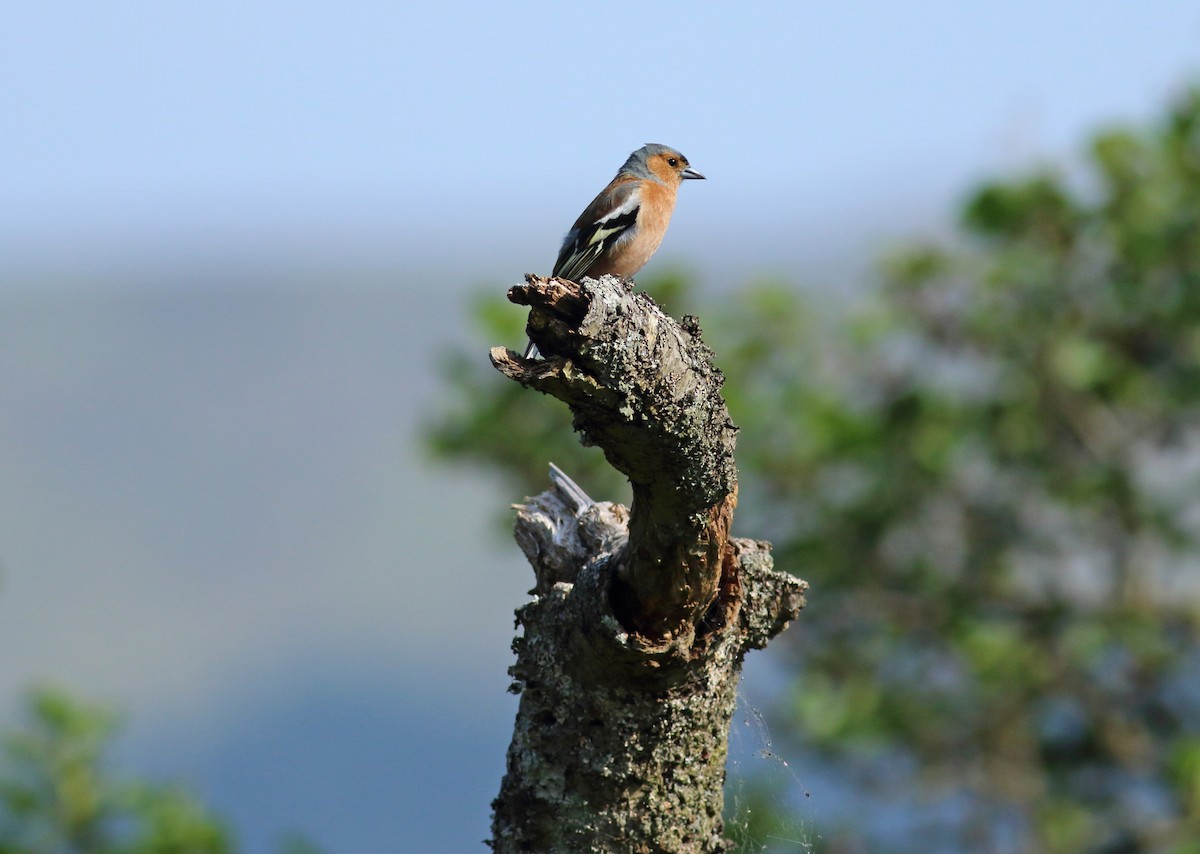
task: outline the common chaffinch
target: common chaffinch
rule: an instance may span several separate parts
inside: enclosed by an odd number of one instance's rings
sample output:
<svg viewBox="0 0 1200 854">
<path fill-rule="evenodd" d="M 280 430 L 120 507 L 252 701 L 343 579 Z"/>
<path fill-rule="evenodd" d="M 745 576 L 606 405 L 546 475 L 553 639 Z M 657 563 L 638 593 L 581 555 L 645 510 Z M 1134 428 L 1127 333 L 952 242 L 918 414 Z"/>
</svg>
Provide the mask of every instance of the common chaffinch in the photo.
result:
<svg viewBox="0 0 1200 854">
<path fill-rule="evenodd" d="M 649 260 L 661 244 L 669 224 L 680 184 L 686 179 L 704 179 L 703 175 L 691 168 L 687 158 L 675 149 L 659 144 L 649 143 L 631 154 L 616 175 L 579 216 L 564 238 L 552 274 L 575 282 L 586 275 L 595 279 L 606 274 L 628 277 L 639 271 Z M 536 348 L 531 340 L 526 350 L 526 359 L 536 354 Z"/>
</svg>

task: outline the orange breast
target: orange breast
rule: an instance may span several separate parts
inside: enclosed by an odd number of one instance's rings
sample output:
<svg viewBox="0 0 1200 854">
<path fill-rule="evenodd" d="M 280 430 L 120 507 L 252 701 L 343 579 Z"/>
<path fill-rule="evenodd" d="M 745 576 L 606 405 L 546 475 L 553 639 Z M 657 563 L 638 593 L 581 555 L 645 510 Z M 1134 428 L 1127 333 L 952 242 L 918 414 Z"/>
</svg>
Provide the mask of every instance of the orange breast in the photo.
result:
<svg viewBox="0 0 1200 854">
<path fill-rule="evenodd" d="M 643 186 L 640 207 L 636 223 L 627 239 L 619 241 L 605 257 L 598 260 L 588 272 L 590 276 L 597 277 L 606 273 L 624 277 L 632 276 L 647 263 L 660 246 L 669 224 L 675 201 L 675 191 L 647 181 Z"/>
</svg>

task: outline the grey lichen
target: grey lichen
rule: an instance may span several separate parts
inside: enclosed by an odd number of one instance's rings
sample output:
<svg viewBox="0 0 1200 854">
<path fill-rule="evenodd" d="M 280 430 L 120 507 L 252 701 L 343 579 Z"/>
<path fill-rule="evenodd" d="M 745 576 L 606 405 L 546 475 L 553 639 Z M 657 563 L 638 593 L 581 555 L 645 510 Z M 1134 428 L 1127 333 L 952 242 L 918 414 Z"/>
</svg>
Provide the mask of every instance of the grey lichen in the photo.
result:
<svg viewBox="0 0 1200 854">
<path fill-rule="evenodd" d="M 516 538 L 535 570 L 534 598 L 517 610 L 516 662 L 510 670 L 521 699 L 505 774 L 494 808 L 492 847 L 498 852 L 714 852 L 726 851 L 721 815 L 728 734 L 744 655 L 784 629 L 804 605 L 805 582 L 773 569 L 768 544 L 729 537 L 737 496 L 733 426 L 720 393 L 723 380 L 693 318 L 680 325 L 625 282 L 609 277 L 580 283 L 532 277 L 509 292 L 512 300 L 532 306 L 529 331 L 545 359 L 523 359 L 516 352 L 494 347 L 491 360 L 504 375 L 567 402 L 584 442 L 600 446 L 609 462 L 629 477 L 634 497 L 632 508 L 591 500 L 560 471 L 552 471 L 553 488 L 518 506 Z"/>
<path fill-rule="evenodd" d="M 500 796 L 496 799 L 493 847 L 500 852 L 552 851 L 557 852 L 726 852 L 721 815 L 728 734 L 743 655 L 782 629 L 802 608 L 805 583 L 774 569 L 766 543 L 735 539 L 744 592 L 737 618 L 698 654 L 676 643 L 652 644 L 625 629 L 610 609 L 608 595 L 613 569 L 612 553 L 595 552 L 580 564 L 573 583 L 558 582 L 516 612 L 523 633 L 515 645 L 518 658 L 510 671 L 522 696 Z M 542 531 L 554 523 L 572 534 L 557 537 L 554 549 L 572 557 L 586 553 L 589 524 L 580 519 L 570 528 L 561 525 L 562 493 L 554 489 L 525 504 L 517 526 Z M 623 541 L 619 523 L 602 538 L 615 544 Z M 559 565 L 560 558 L 542 550 L 537 555 Z M 576 512 L 586 515 L 592 504 Z"/>
</svg>

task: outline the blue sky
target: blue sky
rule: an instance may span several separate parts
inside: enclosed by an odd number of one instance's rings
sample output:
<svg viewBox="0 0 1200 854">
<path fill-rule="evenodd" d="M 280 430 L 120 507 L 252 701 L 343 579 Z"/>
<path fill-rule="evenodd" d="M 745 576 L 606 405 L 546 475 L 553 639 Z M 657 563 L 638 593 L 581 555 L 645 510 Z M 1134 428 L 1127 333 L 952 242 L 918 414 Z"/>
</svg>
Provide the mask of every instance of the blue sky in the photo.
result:
<svg viewBox="0 0 1200 854">
<path fill-rule="evenodd" d="M 681 264 L 718 288 L 770 273 L 810 287 L 843 288 L 866 274 L 882 242 L 944 231 L 956 199 L 984 177 L 1072 159 L 1090 129 L 1155 115 L 1172 92 L 1200 73 L 1200 11 L 1193 2 L 752 4 L 734 12 L 725 4 L 438 4 L 418 13 L 390 3 L 46 3 L 8 9 L 0 46 L 0 391 L 0 722 L 13 720 L 23 688 L 42 677 L 123 706 L 131 719 L 123 756 L 136 767 L 190 779 L 243 830 L 248 852 L 267 851 L 275 830 L 299 826 L 334 851 L 393 850 L 398 837 L 428 852 L 470 850 L 487 831 L 488 801 L 498 785 L 514 700 L 505 693 L 511 616 L 531 581 L 514 547 L 496 534 L 496 513 L 517 498 L 485 475 L 430 466 L 415 438 L 422 415 L 438 405 L 437 359 L 448 345 L 466 340 L 464 304 L 482 288 L 502 290 L 527 271 L 546 272 L 564 230 L 632 149 L 650 140 L 678 146 L 710 180 L 688 184 L 655 270 Z M 818 789 L 808 801 L 817 815 L 837 811 L 836 794 Z"/>
<path fill-rule="evenodd" d="M 1067 154 L 1087 126 L 1148 114 L 1194 65 L 1200 34 L 1194 3 L 753 3 L 734 13 L 724 4 L 606 3 L 602 10 L 543 2 L 492 8 L 450 0 L 420 13 L 387 3 L 31 3 L 10 11 L 0 55 L 0 108 L 7 121 L 1 152 L 7 165 L 0 228 L 12 258 L 38 267 L 110 261 L 188 251 L 219 256 L 230 242 L 251 255 L 361 257 L 368 247 L 377 258 L 410 262 L 449 250 L 476 275 L 509 277 L 547 264 L 563 229 L 630 150 L 651 139 L 678 146 L 711 177 L 679 213 L 689 225 L 667 245 L 684 259 L 716 241 L 745 264 L 805 264 L 818 246 L 862 221 L 880 230 L 899 204 L 920 204 L 923 218 L 944 211 L 946 200 L 985 174 Z"/>
</svg>

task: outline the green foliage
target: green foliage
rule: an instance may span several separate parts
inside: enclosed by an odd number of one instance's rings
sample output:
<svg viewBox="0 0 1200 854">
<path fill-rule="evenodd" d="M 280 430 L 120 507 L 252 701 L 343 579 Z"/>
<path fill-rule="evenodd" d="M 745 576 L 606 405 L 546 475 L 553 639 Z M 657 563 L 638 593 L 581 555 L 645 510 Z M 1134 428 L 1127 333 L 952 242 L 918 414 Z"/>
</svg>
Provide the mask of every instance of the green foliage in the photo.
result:
<svg viewBox="0 0 1200 854">
<path fill-rule="evenodd" d="M 966 850 L 1184 852 L 1200 837 L 1200 709 L 1194 689 L 1200 664 L 1200 465 L 1200 96 L 1189 92 L 1155 126 L 1106 132 L 1093 140 L 1081 181 L 1050 172 L 982 187 L 963 205 L 961 237 L 952 246 L 916 245 L 887 259 L 880 287 L 859 303 L 837 311 L 781 285 L 757 285 L 703 313 L 707 337 L 726 373 L 728 406 L 741 429 L 738 458 L 743 482 L 739 529 L 775 541 L 777 562 L 813 583 L 809 609 L 778 645 L 791 651 L 799 676 L 790 701 L 775 717 L 776 735 L 789 719 L 804 744 L 860 770 L 862 790 L 876 797 L 971 798 L 971 816 L 948 819 L 941 840 Z M 601 460 L 580 457 L 567 438 L 565 417 L 482 367 L 456 361 L 449 376 L 462 401 L 430 434 L 441 452 L 498 466 L 529 492 L 541 489 L 550 458 L 604 498 Z M 908 755 L 912 786 L 895 786 L 896 755 Z M 872 850 L 909 850 L 908 839 L 879 839 Z M 1001 824 L 1020 844 L 995 843 Z"/>
<path fill-rule="evenodd" d="M 172 786 L 143 783 L 119 783 L 110 779 L 103 765 L 103 753 L 116 729 L 116 717 L 106 709 L 81 705 L 61 693 L 45 690 L 36 693 L 30 703 L 31 720 L 28 729 L 7 735 L 0 758 L 0 851 L 4 854 L 190 854 L 223 854 L 232 850 L 226 829 L 184 790 Z"/>
<path fill-rule="evenodd" d="M 0 854 L 225 854 L 236 850 L 227 827 L 187 791 L 176 785 L 116 779 L 105 765 L 105 753 L 117 728 L 117 717 L 107 708 L 82 704 L 59 692 L 41 689 L 30 698 L 28 727 L 6 734 L 0 750 Z M 319 850 L 298 837 L 282 845 L 283 851 L 312 852 Z"/>
</svg>

